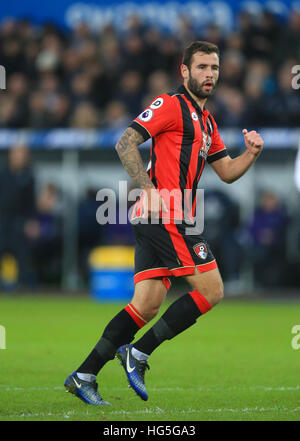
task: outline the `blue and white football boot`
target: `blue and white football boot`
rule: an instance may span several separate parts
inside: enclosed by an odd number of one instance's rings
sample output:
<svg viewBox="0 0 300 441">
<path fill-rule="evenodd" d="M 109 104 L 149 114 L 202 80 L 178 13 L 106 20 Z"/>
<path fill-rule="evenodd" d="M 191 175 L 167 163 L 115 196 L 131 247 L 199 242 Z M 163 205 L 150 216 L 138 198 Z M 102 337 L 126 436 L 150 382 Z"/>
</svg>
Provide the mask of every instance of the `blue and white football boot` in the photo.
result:
<svg viewBox="0 0 300 441">
<path fill-rule="evenodd" d="M 66 391 L 71 393 L 86 403 L 97 406 L 100 405 L 110 405 L 110 403 L 103 400 L 98 392 L 98 385 L 96 381 L 90 382 L 84 381 L 78 378 L 76 371 L 72 373 L 72 374 L 68 376 L 64 384 Z"/>
<path fill-rule="evenodd" d="M 127 376 L 128 381 L 130 385 L 136 393 L 142 400 L 147 401 L 148 399 L 148 394 L 146 389 L 144 380 L 145 372 L 146 368 L 151 369 L 146 361 L 140 361 L 132 356 L 132 344 L 127 344 L 118 348 L 116 356 L 120 361 L 120 363 L 123 367 Z"/>
</svg>

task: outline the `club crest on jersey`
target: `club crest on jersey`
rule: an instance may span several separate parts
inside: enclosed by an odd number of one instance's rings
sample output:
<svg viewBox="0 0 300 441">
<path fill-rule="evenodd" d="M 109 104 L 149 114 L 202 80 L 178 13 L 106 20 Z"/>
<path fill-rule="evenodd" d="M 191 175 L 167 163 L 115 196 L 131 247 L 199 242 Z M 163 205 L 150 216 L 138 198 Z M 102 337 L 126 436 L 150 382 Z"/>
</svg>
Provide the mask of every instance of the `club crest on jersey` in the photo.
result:
<svg viewBox="0 0 300 441">
<path fill-rule="evenodd" d="M 164 101 L 163 98 L 157 98 L 155 101 L 154 100 L 150 106 L 150 108 L 154 110 L 160 108 L 163 104 Z"/>
<path fill-rule="evenodd" d="M 202 143 L 199 154 L 201 156 L 205 159 L 206 159 L 208 151 L 211 146 L 211 137 L 207 132 L 203 131 L 202 134 Z"/>
<path fill-rule="evenodd" d="M 191 115 L 193 120 L 196 121 L 198 120 L 198 116 L 197 116 L 196 112 L 192 112 L 192 114 Z"/>
<path fill-rule="evenodd" d="M 196 244 L 193 248 L 197 256 L 204 260 L 206 259 L 208 254 L 207 247 L 205 243 L 198 243 L 200 244 Z"/>
<path fill-rule="evenodd" d="M 141 113 L 138 117 L 138 119 L 144 122 L 146 122 L 150 120 L 151 120 L 151 119 L 153 115 L 153 111 L 151 109 L 147 109 Z"/>
</svg>

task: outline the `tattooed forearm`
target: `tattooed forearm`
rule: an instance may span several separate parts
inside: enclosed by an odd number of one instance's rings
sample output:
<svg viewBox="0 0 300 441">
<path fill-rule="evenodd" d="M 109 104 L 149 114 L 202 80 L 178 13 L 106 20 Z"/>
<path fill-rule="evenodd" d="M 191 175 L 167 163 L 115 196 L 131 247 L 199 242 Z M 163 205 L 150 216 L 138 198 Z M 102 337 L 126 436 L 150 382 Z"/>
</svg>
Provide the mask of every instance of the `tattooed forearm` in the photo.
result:
<svg viewBox="0 0 300 441">
<path fill-rule="evenodd" d="M 140 188 L 154 188 L 153 184 L 147 173 L 143 164 L 141 156 L 138 150 L 138 145 L 144 142 L 143 137 L 134 129 L 129 127 L 122 135 L 119 141 L 116 145 L 116 149 L 123 165 L 125 169 L 131 178 L 137 183 Z"/>
</svg>

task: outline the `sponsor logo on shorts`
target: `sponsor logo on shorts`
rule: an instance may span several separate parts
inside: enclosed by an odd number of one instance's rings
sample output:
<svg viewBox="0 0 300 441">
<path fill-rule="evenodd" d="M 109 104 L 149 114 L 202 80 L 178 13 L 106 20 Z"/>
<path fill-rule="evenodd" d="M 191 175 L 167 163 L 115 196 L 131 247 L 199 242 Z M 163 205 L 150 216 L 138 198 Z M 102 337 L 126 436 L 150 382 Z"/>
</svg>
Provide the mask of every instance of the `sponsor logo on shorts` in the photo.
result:
<svg viewBox="0 0 300 441">
<path fill-rule="evenodd" d="M 163 104 L 164 101 L 163 98 L 157 98 L 150 106 L 150 108 L 155 110 L 156 109 L 160 108 Z"/>
<path fill-rule="evenodd" d="M 144 122 L 146 122 L 150 120 L 151 120 L 151 119 L 153 115 L 153 111 L 151 109 L 147 109 L 138 116 L 138 119 Z"/>
<path fill-rule="evenodd" d="M 193 248 L 197 256 L 204 260 L 207 258 L 208 252 L 206 244 L 202 243 L 200 243 L 193 246 Z"/>
</svg>

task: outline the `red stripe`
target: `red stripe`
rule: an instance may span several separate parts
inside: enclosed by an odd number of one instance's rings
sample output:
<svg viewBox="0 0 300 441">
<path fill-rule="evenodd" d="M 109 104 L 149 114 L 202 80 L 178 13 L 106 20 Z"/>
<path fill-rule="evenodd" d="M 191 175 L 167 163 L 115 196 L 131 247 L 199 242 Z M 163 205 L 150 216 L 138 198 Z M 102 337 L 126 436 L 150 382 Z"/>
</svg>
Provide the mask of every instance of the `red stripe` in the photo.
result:
<svg viewBox="0 0 300 441">
<path fill-rule="evenodd" d="M 134 306 L 132 303 L 129 303 L 130 307 L 133 309 L 136 314 L 143 318 L 142 316 Z M 146 322 L 145 318 L 144 321 Z"/>
<path fill-rule="evenodd" d="M 136 315 L 136 310 L 131 303 L 124 308 L 125 310 L 132 318 L 139 327 L 140 328 L 141 328 L 147 323 L 141 319 L 141 318 Z M 141 315 L 140 313 L 139 315 Z"/>
<path fill-rule="evenodd" d="M 169 276 L 172 275 L 169 269 L 167 268 L 162 268 L 160 269 L 151 269 L 143 271 L 135 275 L 134 276 L 134 282 L 135 284 L 141 281 L 157 277 Z"/>
<path fill-rule="evenodd" d="M 143 271 L 135 275 L 134 276 L 134 284 L 135 284 L 141 281 L 157 277 L 161 277 L 166 280 L 168 276 L 173 276 L 178 277 L 186 275 L 193 275 L 195 271 L 195 265 L 192 266 L 180 268 L 181 267 L 170 270 L 167 268 L 156 269 L 156 268 Z M 217 264 L 215 260 L 206 264 L 200 265 L 197 266 L 198 271 L 201 273 L 212 270 L 217 268 Z M 163 282 L 168 290 L 170 286 L 170 282 L 166 283 L 165 284 L 163 279 Z"/>
<path fill-rule="evenodd" d="M 168 291 L 169 287 L 170 289 L 171 283 L 167 276 L 170 276 L 171 274 L 170 270 L 166 269 L 154 269 L 152 270 L 144 271 L 134 276 L 134 282 L 135 284 L 141 281 L 149 279 L 156 277 L 162 277 L 162 282 Z"/>
<path fill-rule="evenodd" d="M 176 252 L 183 266 L 195 266 L 194 262 L 187 246 L 182 236 L 179 232 L 177 228 L 176 224 L 164 224 L 164 225 L 166 229 L 169 233 Z"/>
<path fill-rule="evenodd" d="M 217 264 L 216 260 L 213 261 L 206 264 L 198 265 L 197 264 L 197 268 L 200 273 L 206 272 L 214 269 L 217 268 Z"/>
<path fill-rule="evenodd" d="M 189 292 L 189 293 L 193 299 L 201 313 L 204 314 L 210 310 L 211 308 L 212 310 L 212 306 L 203 295 L 198 292 L 199 291 L 193 290 L 195 291 Z"/>
<path fill-rule="evenodd" d="M 163 283 L 167 290 L 169 290 L 170 286 L 171 286 L 171 282 L 170 281 L 167 277 L 163 277 L 162 279 L 162 283 Z"/>
<path fill-rule="evenodd" d="M 195 265 L 191 267 L 178 268 L 172 269 L 171 272 L 172 276 L 179 277 L 187 275 L 193 275 L 195 271 Z"/>
</svg>

